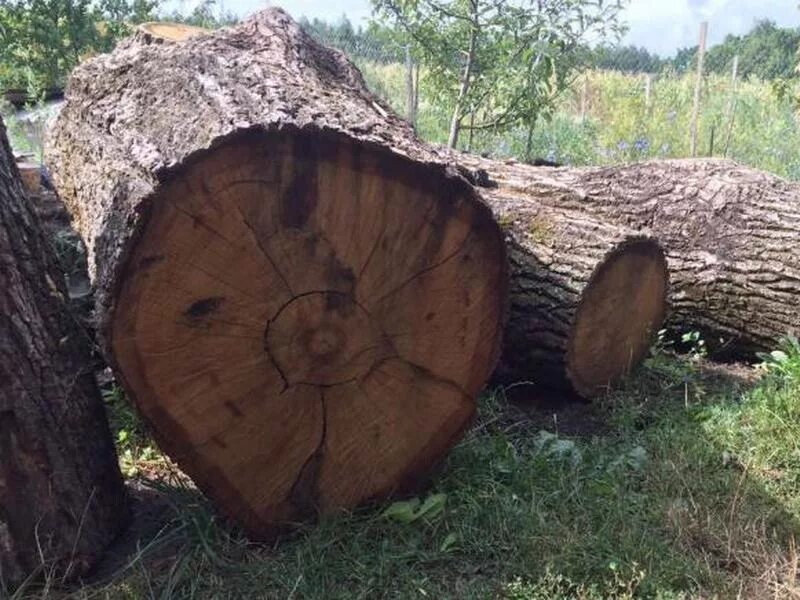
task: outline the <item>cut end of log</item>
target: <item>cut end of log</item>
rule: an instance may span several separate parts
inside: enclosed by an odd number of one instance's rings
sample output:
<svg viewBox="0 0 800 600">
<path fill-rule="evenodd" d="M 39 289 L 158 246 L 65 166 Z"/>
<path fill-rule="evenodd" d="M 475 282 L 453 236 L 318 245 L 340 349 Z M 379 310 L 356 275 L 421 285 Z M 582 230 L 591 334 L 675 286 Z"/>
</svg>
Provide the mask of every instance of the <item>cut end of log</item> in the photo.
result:
<svg viewBox="0 0 800 600">
<path fill-rule="evenodd" d="M 656 241 L 645 239 L 635 239 L 619 245 L 596 270 L 583 294 L 574 322 L 567 355 L 567 374 L 576 391 L 586 397 L 596 395 L 629 373 L 644 357 L 665 317 L 668 282 L 667 264 L 662 250 Z"/>
<path fill-rule="evenodd" d="M 339 135 L 285 128 L 276 134 L 253 129 L 204 152 L 167 177 L 150 202 L 146 221 L 128 258 L 109 327 L 113 353 L 126 388 L 153 427 L 162 445 L 210 496 L 255 537 L 266 537 L 288 521 L 352 506 L 414 484 L 456 441 L 474 415 L 474 399 L 493 369 L 498 355 L 503 303 L 507 287 L 503 241 L 488 209 L 477 201 L 466 182 L 445 176 L 444 167 L 426 166 Z"/>
<path fill-rule="evenodd" d="M 181 42 L 194 37 L 207 34 L 210 30 L 200 27 L 178 23 L 164 22 L 156 22 L 141 23 L 137 28 L 139 33 L 154 39 L 158 40 L 174 42 Z"/>
</svg>

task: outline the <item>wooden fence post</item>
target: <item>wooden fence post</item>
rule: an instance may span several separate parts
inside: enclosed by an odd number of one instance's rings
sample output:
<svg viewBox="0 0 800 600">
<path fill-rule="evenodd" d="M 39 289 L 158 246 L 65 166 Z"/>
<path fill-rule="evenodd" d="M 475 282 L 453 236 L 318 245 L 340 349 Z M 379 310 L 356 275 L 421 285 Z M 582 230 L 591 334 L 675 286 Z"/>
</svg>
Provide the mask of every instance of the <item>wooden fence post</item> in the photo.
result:
<svg viewBox="0 0 800 600">
<path fill-rule="evenodd" d="M 585 75 L 583 81 L 581 96 L 580 115 L 581 121 L 585 121 L 587 115 L 589 99 L 588 100 L 589 92 L 589 82 L 588 75 Z"/>
<path fill-rule="evenodd" d="M 407 93 L 406 97 L 407 117 L 412 126 L 415 126 L 416 122 L 416 110 L 414 76 L 414 66 L 412 61 L 410 44 L 406 44 L 405 49 L 406 75 L 406 89 Z"/>
<path fill-rule="evenodd" d="M 724 157 L 728 157 L 735 121 L 735 117 L 738 101 L 738 76 L 739 56 L 738 54 L 734 56 L 733 62 L 731 84 L 731 92 L 729 108 L 728 125 L 725 142 L 724 151 Z"/>
<path fill-rule="evenodd" d="M 697 78 L 695 84 L 693 107 L 691 120 L 690 141 L 690 151 L 691 157 L 697 157 L 698 129 L 698 123 L 699 117 L 703 75 L 704 73 L 704 59 L 708 29 L 708 22 L 702 22 L 700 28 L 700 35 L 697 59 Z"/>
</svg>

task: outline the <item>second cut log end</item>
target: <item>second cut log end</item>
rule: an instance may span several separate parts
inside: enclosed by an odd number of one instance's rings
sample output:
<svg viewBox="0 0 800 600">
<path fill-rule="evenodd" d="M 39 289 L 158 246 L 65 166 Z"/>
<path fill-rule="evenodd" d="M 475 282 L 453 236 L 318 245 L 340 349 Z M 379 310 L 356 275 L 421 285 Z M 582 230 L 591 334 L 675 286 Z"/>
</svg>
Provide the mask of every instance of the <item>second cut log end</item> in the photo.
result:
<svg viewBox="0 0 800 600">
<path fill-rule="evenodd" d="M 628 374 L 645 356 L 666 315 L 668 282 L 667 264 L 663 251 L 655 240 L 644 238 L 636 238 L 622 243 L 608 255 L 607 259 L 597 266 L 583 294 L 574 319 L 566 356 L 566 372 L 571 384 L 580 395 L 588 397 L 596 395 Z"/>
</svg>

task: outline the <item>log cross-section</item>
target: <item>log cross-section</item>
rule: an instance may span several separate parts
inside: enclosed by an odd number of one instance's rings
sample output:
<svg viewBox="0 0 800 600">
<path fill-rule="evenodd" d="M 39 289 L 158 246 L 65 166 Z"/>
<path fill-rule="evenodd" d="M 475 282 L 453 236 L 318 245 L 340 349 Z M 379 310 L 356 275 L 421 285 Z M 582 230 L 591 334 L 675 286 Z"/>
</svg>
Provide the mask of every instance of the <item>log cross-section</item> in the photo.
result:
<svg viewBox="0 0 800 600">
<path fill-rule="evenodd" d="M 507 293 L 507 263 L 502 233 L 474 189 L 368 92 L 358 71 L 338 52 L 320 46 L 279 9 L 262 12 L 240 26 L 177 42 L 151 43 L 142 35 L 78 68 L 70 81 L 65 105 L 50 136 L 46 155 L 58 186 L 86 242 L 97 286 L 99 327 L 104 348 L 126 390 L 151 425 L 161 445 L 217 504 L 255 537 L 266 537 L 287 522 L 352 506 L 415 485 L 458 439 L 475 411 L 475 398 L 496 365 Z"/>
</svg>

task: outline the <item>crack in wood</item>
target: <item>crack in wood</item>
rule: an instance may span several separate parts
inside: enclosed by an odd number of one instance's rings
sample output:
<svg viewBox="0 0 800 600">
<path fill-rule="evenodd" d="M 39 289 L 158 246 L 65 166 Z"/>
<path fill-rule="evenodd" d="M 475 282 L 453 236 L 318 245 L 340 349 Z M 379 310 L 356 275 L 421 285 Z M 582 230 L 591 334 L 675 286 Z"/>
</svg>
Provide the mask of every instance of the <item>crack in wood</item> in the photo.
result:
<svg viewBox="0 0 800 600">
<path fill-rule="evenodd" d="M 416 273 L 394 288 L 384 294 L 372 303 L 379 304 L 389 297 L 393 295 L 414 281 L 426 274 L 446 264 L 461 253 L 464 249 L 472 236 L 471 231 L 453 252 L 434 264 L 427 267 Z"/>
<path fill-rule="evenodd" d="M 243 222 L 249 229 L 255 241 L 262 253 L 273 269 L 282 283 L 288 291 L 290 295 L 294 296 L 294 292 L 286 277 L 284 275 L 273 258 L 253 226 L 244 214 L 239 206 L 236 205 L 238 211 Z"/>
<path fill-rule="evenodd" d="M 322 424 L 320 438 L 315 450 L 309 457 L 299 471 L 289 494 L 289 500 L 302 518 L 308 518 L 315 517 L 319 510 L 319 479 L 322 462 L 324 458 L 324 447 L 327 437 L 327 409 L 324 389 L 319 386 L 314 386 L 319 388 L 320 395 L 319 399 L 322 412 Z"/>
</svg>

